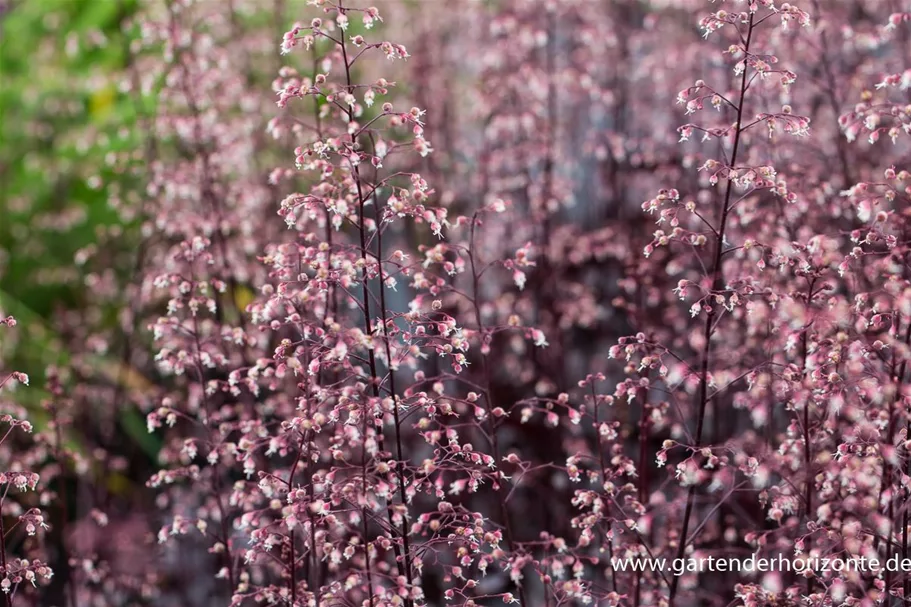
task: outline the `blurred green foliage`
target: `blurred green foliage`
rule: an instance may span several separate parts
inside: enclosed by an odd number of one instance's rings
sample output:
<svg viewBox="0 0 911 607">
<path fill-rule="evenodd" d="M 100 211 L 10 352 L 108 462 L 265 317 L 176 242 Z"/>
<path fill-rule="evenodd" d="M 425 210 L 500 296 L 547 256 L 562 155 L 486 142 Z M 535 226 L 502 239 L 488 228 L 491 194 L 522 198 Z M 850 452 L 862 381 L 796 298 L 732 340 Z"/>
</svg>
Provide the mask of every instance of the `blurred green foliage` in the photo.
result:
<svg viewBox="0 0 911 607">
<path fill-rule="evenodd" d="M 126 272 L 132 259 L 135 227 L 111 206 L 111 201 L 138 188 L 139 178 L 114 160 L 145 145 L 143 130 L 135 127 L 154 110 L 154 96 L 139 96 L 121 88 L 121 81 L 129 75 L 130 43 L 135 37 L 135 26 L 127 26 L 139 7 L 137 0 L 27 0 L 8 6 L 0 18 L 0 314 L 14 314 L 21 322 L 15 331 L 6 331 L 0 344 L 0 365 L 29 372 L 32 387 L 17 394 L 17 400 L 30 409 L 33 422 L 40 428 L 45 416 L 38 404 L 48 396 L 42 388 L 47 365 L 66 366 L 71 362 L 67 342 L 75 337 L 60 320 L 69 312 L 69 324 L 78 323 L 80 315 L 92 315 L 91 322 L 116 328 L 116 309 L 85 305 L 92 286 L 78 262 L 81 252 L 104 247 L 109 271 Z M 138 412 L 130 408 L 118 413 L 122 426 L 128 426 L 150 456 L 158 447 L 135 427 L 144 425 Z M 89 358 L 96 371 L 120 367 L 112 352 Z"/>
<path fill-rule="evenodd" d="M 17 348 L 17 357 L 37 371 L 45 363 L 65 363 L 65 351 L 50 328 L 54 312 L 79 307 L 87 287 L 76 262 L 77 252 L 94 244 L 122 220 L 109 204 L 110 193 L 127 191 L 133 176 L 115 172 L 112 155 L 141 146 L 141 133 L 133 128 L 151 100 L 122 93 L 117 88 L 128 64 L 130 32 L 124 26 L 138 7 L 135 0 L 28 0 L 9 5 L 0 23 L 0 240 L 0 311 L 21 317 L 23 330 L 19 339 L 27 343 L 27 348 Z M 113 229 L 120 234 L 125 225 Z"/>
</svg>

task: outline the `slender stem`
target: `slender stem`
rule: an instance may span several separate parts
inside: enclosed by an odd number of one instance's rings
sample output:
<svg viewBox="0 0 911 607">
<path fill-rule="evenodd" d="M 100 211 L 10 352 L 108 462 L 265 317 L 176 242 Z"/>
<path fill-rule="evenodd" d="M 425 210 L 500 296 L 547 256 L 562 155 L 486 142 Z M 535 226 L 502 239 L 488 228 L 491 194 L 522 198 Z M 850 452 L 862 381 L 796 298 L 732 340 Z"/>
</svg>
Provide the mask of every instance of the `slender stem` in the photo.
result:
<svg viewBox="0 0 911 607">
<path fill-rule="evenodd" d="M 296 538 L 295 530 L 291 529 L 289 534 L 290 552 L 290 587 L 292 599 L 291 603 L 292 607 L 297 607 L 297 575 Z M 289 492 L 293 490 L 294 477 L 303 455 L 305 442 L 307 449 L 307 467 L 311 464 L 310 453 L 310 443 L 305 432 L 301 437 L 295 460 L 289 472 L 287 483 Z M 308 373 L 304 379 L 304 393 L 307 404 L 307 419 L 312 419 L 312 412 L 310 394 L 310 379 Z M 308 506 L 307 511 L 311 526 L 310 552 L 312 561 L 312 556 L 315 552 L 315 535 L 314 514 Z M 304 368 L 309 369 L 310 365 L 310 349 L 305 347 L 305 364 Z M 312 503 L 313 482 L 311 477 L 309 485 L 311 498 L 310 503 Z M 318 588 L 316 593 L 316 602 L 319 603 Z M 307 578 L 313 573 L 312 568 L 308 573 Z M 305 334 L 303 327 L 301 327 L 301 335 Z"/>
<path fill-rule="evenodd" d="M 395 372 L 392 366 L 392 354 L 388 334 L 388 324 L 384 277 L 382 263 L 378 260 L 379 270 L 379 281 L 380 307 L 384 347 L 387 364 L 389 365 L 389 388 L 392 396 L 393 419 L 394 423 L 397 461 L 396 472 L 399 488 L 400 499 L 405 512 L 402 523 L 402 531 L 405 565 L 408 572 L 408 583 L 412 583 L 412 554 L 409 535 L 407 531 L 407 506 L 406 481 L 404 473 L 405 466 L 403 456 L 404 452 L 401 434 L 401 425 L 395 380 Z M 382 229 L 378 229 L 377 238 L 378 258 L 382 258 Z M 377 221 L 379 225 L 379 217 Z"/>
<path fill-rule="evenodd" d="M 289 534 L 290 554 L 290 579 L 291 601 L 291 607 L 297 607 L 297 585 L 295 547 L 295 543 L 296 539 L 294 530 L 292 529 Z"/>
<path fill-rule="evenodd" d="M 0 569 L 2 569 L 2 578 L 6 578 L 8 574 L 7 567 L 7 552 L 5 538 L 6 532 L 4 528 L 2 512 L 3 504 L 4 499 L 0 499 Z M 12 607 L 12 593 L 4 593 L 4 602 L 7 607 Z"/>
<path fill-rule="evenodd" d="M 905 563 L 909 556 L 909 538 L 908 534 L 909 518 L 908 509 L 904 507 L 902 517 L 902 555 Z M 906 572 L 903 582 L 903 597 L 907 597 L 911 588 L 911 582 Z M 911 346 L 911 319 L 909 319 L 904 341 L 907 346 Z M 902 363 L 900 374 L 902 384 L 906 373 L 908 361 L 906 357 Z M 911 420 L 906 422 L 906 430 L 905 439 L 911 438 Z M 906 460 L 906 474 L 911 476 L 911 456 Z M 900 397 L 900 385 L 899 391 L 896 395 L 896 399 Z"/>
<path fill-rule="evenodd" d="M 889 445 L 893 444 L 895 431 L 895 410 L 901 396 L 901 389 L 904 381 L 907 365 L 907 359 L 903 360 L 899 366 L 897 359 L 897 351 L 893 349 L 891 374 L 895 390 L 894 397 L 890 400 L 887 441 Z M 880 502 L 886 487 L 890 488 L 889 504 L 887 511 L 890 524 L 894 523 L 895 515 L 894 507 L 897 497 L 891 490 L 894 472 L 893 466 L 883 457 L 883 477 L 880 494 Z M 907 530 L 908 518 L 907 509 L 902 516 L 903 523 L 902 534 L 902 552 L 903 558 L 907 558 L 908 546 L 908 535 Z M 887 570 L 885 591 L 889 597 L 892 581 L 892 572 Z M 904 340 L 906 345 L 911 343 L 911 318 L 909 318 Z M 898 338 L 900 333 L 900 315 L 896 314 L 895 327 L 895 337 Z M 906 575 L 903 584 L 903 589 L 909 584 Z"/>
<path fill-rule="evenodd" d="M 231 551 L 231 544 L 226 524 L 227 520 L 226 513 L 222 499 L 222 483 L 218 470 L 213 468 L 212 476 L 215 493 L 215 499 L 219 515 L 219 525 L 225 550 L 225 558 L 228 564 L 228 575 L 230 587 L 230 593 L 232 597 L 237 587 L 234 572 L 234 563 Z M 195 364 L 201 389 L 201 396 L 206 414 L 205 426 L 211 439 L 213 432 L 210 425 L 213 415 L 205 384 L 205 375 L 201 359 L 202 348 L 200 340 L 198 317 L 194 314 L 192 318 L 194 343 L 195 347 Z M 194 290 L 196 280 L 194 276 Z"/>
<path fill-rule="evenodd" d="M 697 450 L 702 447 L 702 436 L 705 416 L 708 400 L 708 376 L 710 365 L 711 341 L 717 304 L 711 300 L 703 333 L 704 343 L 701 359 L 700 381 L 697 402 L 697 426 L 695 436 L 695 446 Z M 721 211 L 712 270 L 712 295 L 723 289 L 722 257 L 724 248 L 725 232 L 733 189 L 733 182 L 729 175 L 724 200 Z M 737 108 L 736 127 L 730 163 L 731 168 L 736 166 L 743 130 L 742 123 L 748 79 L 748 71 L 745 58 L 740 87 L 739 103 Z M 677 558 L 681 559 L 688 543 L 687 538 L 690 520 L 695 500 L 696 485 L 692 483 L 688 492 L 681 532 L 678 538 Z M 754 27 L 754 14 L 751 13 L 743 52 L 748 55 Z M 679 583 L 679 576 L 674 576 L 671 582 L 669 604 L 673 607 Z"/>
<path fill-rule="evenodd" d="M 497 490 L 500 506 L 502 522 L 505 532 L 508 548 L 511 555 L 515 552 L 515 541 L 508 509 L 506 487 L 502 484 L 501 459 L 497 430 L 494 422 L 493 405 L 491 395 L 491 377 L 488 357 L 482 345 L 481 352 L 481 364 L 484 381 L 482 392 L 487 409 L 487 430 L 491 444 L 497 476 Z M 483 322 L 480 310 L 480 277 L 476 265 L 474 240 L 477 217 L 472 218 L 470 233 L 470 240 L 468 254 L 472 274 L 473 290 L 472 304 L 478 331 L 482 339 L 485 339 Z M 519 603 L 523 606 L 527 604 L 523 585 L 519 582 L 517 588 Z"/>
<path fill-rule="evenodd" d="M 803 416 L 803 432 L 804 456 L 806 469 L 805 492 L 804 500 L 806 509 L 806 517 L 808 527 L 813 511 L 812 496 L 813 480 L 814 476 L 812 462 L 813 464 L 810 435 L 810 419 L 809 412 L 811 399 L 807 398 L 804 403 Z M 802 350 L 801 381 L 803 383 L 806 371 L 808 355 L 808 337 L 809 327 L 805 327 L 802 339 Z M 813 576 L 807 576 L 807 595 L 811 594 L 813 590 Z M 806 304 L 809 308 L 812 297 L 812 282 Z M 809 536 L 805 544 L 805 549 L 809 552 L 812 542 Z"/>
<path fill-rule="evenodd" d="M 67 486 L 68 469 L 66 465 L 63 449 L 63 440 L 58 405 L 53 405 L 52 410 L 55 440 L 54 451 L 54 457 L 60 467 L 60 474 L 58 478 L 60 489 L 60 500 L 61 507 L 60 518 L 61 532 L 69 522 L 69 498 Z M 70 569 L 69 560 L 65 545 L 62 541 L 60 549 L 64 557 L 60 559 L 65 569 L 65 578 L 64 591 L 68 597 L 67 601 L 72 607 L 76 607 L 76 593 L 74 587 L 72 572 Z"/>
<path fill-rule="evenodd" d="M 594 381 L 590 385 L 592 397 L 592 404 L 594 411 L 594 415 L 596 434 L 596 447 L 598 455 L 601 485 L 602 489 L 606 481 L 606 464 L 601 441 L 599 413 L 600 409 L 594 385 Z M 606 544 L 611 565 L 610 569 L 611 575 L 612 588 L 614 592 L 618 591 L 616 575 L 613 565 L 613 542 L 608 536 Z M 637 572 L 636 590 L 634 604 L 638 607 L 640 598 L 641 573 Z M 610 531 L 611 504 L 608 502 L 605 506 L 607 510 L 608 524 Z"/>
<path fill-rule="evenodd" d="M 362 286 L 364 318 L 366 332 L 368 339 L 373 335 L 373 329 L 370 308 L 370 291 L 367 279 L 367 267 L 369 262 L 368 244 L 366 230 L 366 202 L 359 166 L 355 165 L 352 169 L 358 196 L 359 232 L 361 259 L 365 265 Z M 407 516 L 403 516 L 400 532 L 403 540 L 402 547 L 405 555 L 399 555 L 398 545 L 394 542 L 397 566 L 401 575 L 405 576 L 409 587 L 412 582 L 412 563 L 407 525 Z M 388 339 L 386 339 L 386 324 L 385 287 L 382 275 L 381 250 L 377 254 L 377 262 L 380 268 L 380 302 L 382 327 L 386 346 L 387 360 L 390 364 Z M 380 385 L 374 349 L 370 347 L 368 355 L 373 395 L 376 399 L 380 399 Z M 352 79 L 345 38 L 342 35 L 339 44 L 345 66 L 346 84 L 347 91 L 352 89 Z M 405 490 L 404 473 L 400 464 L 397 471 L 403 508 L 407 509 Z M 393 404 L 398 454 L 400 462 L 402 453 L 397 406 Z M 395 529 L 392 505 L 388 505 L 387 514 L 391 528 Z M 413 607 L 413 601 L 410 596 L 404 600 L 406 607 Z M 349 107 L 347 111 L 349 122 L 354 119 L 353 110 Z M 353 133 L 349 137 L 353 149 L 356 145 L 356 137 Z M 367 560 L 367 568 L 368 580 L 370 575 L 369 554 Z M 389 383 L 395 401 L 394 383 Z M 365 439 L 366 441 L 367 413 L 365 409 Z M 394 382 L 394 375 L 390 368 L 390 382 Z M 344 13 L 344 8 L 340 3 L 339 12 Z M 365 551 L 369 540 L 365 535 Z M 364 522 L 366 535 L 366 512 Z"/>
<path fill-rule="evenodd" d="M 641 412 L 639 426 L 639 456 L 637 498 L 640 504 L 645 504 L 646 500 L 648 485 L 647 446 L 649 426 L 648 425 L 648 415 L 647 402 L 648 394 L 646 388 L 640 387 L 637 391 L 637 396 L 640 403 Z M 634 601 L 634 607 L 640 607 L 641 600 L 642 571 L 637 571 L 636 576 L 636 583 Z M 645 370 L 639 375 L 642 377 L 647 377 L 649 371 Z"/>
</svg>

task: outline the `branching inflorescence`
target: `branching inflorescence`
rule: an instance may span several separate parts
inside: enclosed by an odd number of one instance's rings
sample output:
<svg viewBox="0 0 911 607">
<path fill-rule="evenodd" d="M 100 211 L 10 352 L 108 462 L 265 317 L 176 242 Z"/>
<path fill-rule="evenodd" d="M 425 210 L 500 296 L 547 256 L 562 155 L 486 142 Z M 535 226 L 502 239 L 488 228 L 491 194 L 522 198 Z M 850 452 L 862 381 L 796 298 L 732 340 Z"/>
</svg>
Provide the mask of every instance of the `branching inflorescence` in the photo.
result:
<svg viewBox="0 0 911 607">
<path fill-rule="evenodd" d="M 463 4 L 387 2 L 376 8 L 323 0 L 301 5 L 174 0 L 141 8 L 123 93 L 155 100 L 147 148 L 112 155 L 111 165 L 145 183 L 142 191 L 110 193 L 133 257 L 93 245 L 79 252 L 91 307 L 118 302 L 115 324 L 102 312 L 64 318 L 74 356 L 48 369 L 42 412 L 12 386 L 29 382 L 22 372 L 0 372 L 0 597 L 9 605 L 286 605 L 291 607 L 485 605 L 629 607 L 899 605 L 911 591 L 907 570 L 801 567 L 817 559 L 911 558 L 911 390 L 907 387 L 911 339 L 911 71 L 911 13 L 889 0 L 808 0 L 806 6 L 768 0 L 662 1 L 516 0 Z M 692 565 L 707 559 L 786 558 L 789 569 L 750 571 Z M 93 375 L 93 360 L 119 351 L 115 373 Z M 129 420 L 139 410 L 143 417 L 151 442 L 139 442 Z M 109 525 L 140 541 L 102 544 Z M 132 273 L 125 278 L 110 268 L 128 256 Z"/>
</svg>

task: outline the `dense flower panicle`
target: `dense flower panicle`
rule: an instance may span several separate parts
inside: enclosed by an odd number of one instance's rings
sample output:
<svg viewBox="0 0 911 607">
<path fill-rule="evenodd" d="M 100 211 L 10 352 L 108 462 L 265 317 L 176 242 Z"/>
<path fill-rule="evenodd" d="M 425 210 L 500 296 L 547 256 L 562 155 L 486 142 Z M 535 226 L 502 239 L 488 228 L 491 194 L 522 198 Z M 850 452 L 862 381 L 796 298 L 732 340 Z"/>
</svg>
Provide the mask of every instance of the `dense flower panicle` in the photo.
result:
<svg viewBox="0 0 911 607">
<path fill-rule="evenodd" d="M 30 376 L 0 367 L 0 601 L 88 605 L 181 604 L 324 606 L 608 605 L 616 607 L 896 605 L 911 591 L 908 572 L 878 570 L 745 572 L 622 567 L 617 559 L 698 560 L 709 556 L 814 559 L 909 557 L 911 292 L 911 72 L 907 61 L 911 14 L 886 1 L 661 0 L 593 3 L 588 0 L 517 0 L 465 4 L 388 2 L 359 8 L 338 0 L 312 0 L 307 7 L 180 0 L 141 7 L 122 91 L 156 96 L 146 149 L 112 152 L 111 165 L 143 184 L 142 192 L 112 193 L 110 204 L 139 245 L 135 256 L 118 255 L 101 242 L 77 253 L 94 313 L 60 315 L 71 358 L 32 376 L 46 380 L 40 416 L 23 395 Z"/>
</svg>

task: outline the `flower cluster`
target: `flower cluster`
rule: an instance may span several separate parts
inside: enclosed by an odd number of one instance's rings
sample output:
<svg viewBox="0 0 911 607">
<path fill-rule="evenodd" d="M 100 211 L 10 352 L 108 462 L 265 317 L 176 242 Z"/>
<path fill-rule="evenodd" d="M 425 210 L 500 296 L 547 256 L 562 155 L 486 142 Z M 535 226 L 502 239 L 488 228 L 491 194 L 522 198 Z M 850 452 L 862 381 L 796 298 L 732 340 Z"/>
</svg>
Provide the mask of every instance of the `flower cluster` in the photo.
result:
<svg viewBox="0 0 911 607">
<path fill-rule="evenodd" d="M 904 571 L 686 572 L 619 566 L 619 559 L 688 559 L 711 555 L 791 558 L 911 557 L 911 387 L 911 192 L 908 39 L 911 15 L 881 0 L 795 4 L 768 0 L 613 2 L 522 0 L 466 4 L 387 2 L 372 8 L 325 0 L 294 6 L 176 0 L 141 7 L 120 90 L 155 109 L 144 115 L 145 148 L 111 151 L 110 167 L 142 187 L 108 188 L 108 205 L 122 224 L 76 254 L 88 310 L 54 312 L 64 358 L 31 374 L 46 387 L 35 400 L 24 372 L 0 373 L 0 563 L 6 604 L 354 606 L 606 605 L 619 607 L 895 605 L 911 593 L 911 578 Z"/>
<path fill-rule="evenodd" d="M 40 547 L 32 538 L 40 539 L 49 528 L 41 509 L 32 505 L 41 501 L 32 498 L 39 490 L 40 475 L 29 469 L 30 457 L 22 457 L 28 452 L 12 445 L 20 439 L 20 434 L 32 434 L 33 426 L 26 418 L 26 412 L 11 402 L 9 393 L 19 386 L 28 386 L 29 378 L 25 373 L 17 371 L 0 371 L 0 402 L 3 406 L 3 412 L 0 416 L 0 485 L 0 587 L 6 603 L 10 605 L 16 594 L 25 595 L 25 600 L 35 598 L 26 587 L 36 588 L 39 583 L 46 585 L 52 579 L 53 571 L 41 557 Z M 0 319 L 0 326 L 6 329 L 14 328 L 18 323 L 12 315 Z"/>
</svg>

